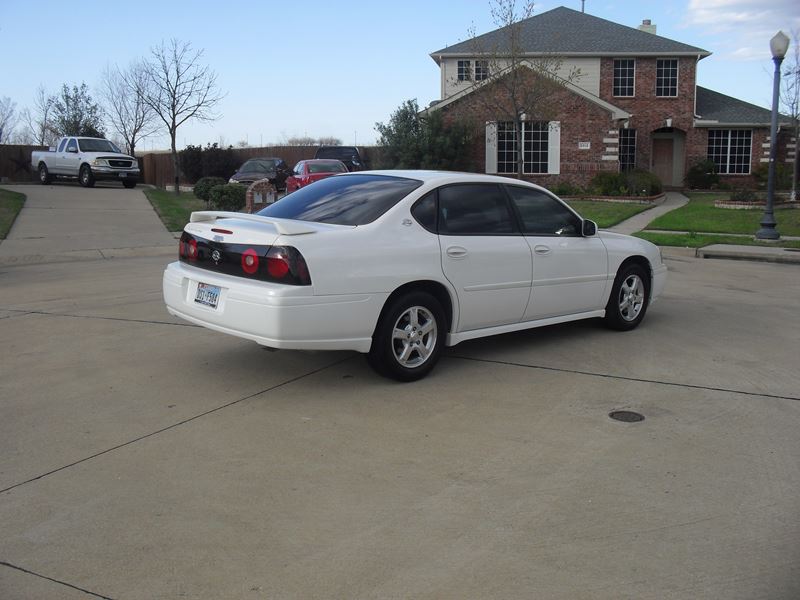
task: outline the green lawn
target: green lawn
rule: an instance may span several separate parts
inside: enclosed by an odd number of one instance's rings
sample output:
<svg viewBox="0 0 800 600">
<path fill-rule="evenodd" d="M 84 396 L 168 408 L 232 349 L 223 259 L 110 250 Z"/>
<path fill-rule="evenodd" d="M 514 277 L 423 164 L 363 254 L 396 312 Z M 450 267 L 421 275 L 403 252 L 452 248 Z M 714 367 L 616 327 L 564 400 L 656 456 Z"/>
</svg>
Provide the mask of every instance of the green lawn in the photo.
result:
<svg viewBox="0 0 800 600">
<path fill-rule="evenodd" d="M 205 201 L 196 198 L 193 193 L 183 192 L 176 196 L 174 192 L 160 189 L 144 188 L 142 189 L 169 232 L 182 231 L 184 227 L 189 221 L 192 211 L 207 210 Z"/>
<path fill-rule="evenodd" d="M 673 246 L 695 248 L 699 248 L 713 244 L 728 244 L 762 246 L 775 246 L 775 243 L 757 241 L 750 237 L 721 235 L 662 233 L 646 231 L 635 233 L 634 235 L 660 246 Z M 779 247 L 800 248 L 800 241 L 780 240 Z"/>
<path fill-rule="evenodd" d="M 648 225 L 646 229 L 717 233 L 731 233 L 754 234 L 760 227 L 759 223 L 763 214 L 763 210 L 742 210 L 715 208 L 714 201 L 718 199 L 728 199 L 728 194 L 724 192 L 716 193 L 689 192 L 685 195 L 691 199 L 686 206 L 663 215 Z M 800 209 L 779 209 L 774 212 L 778 231 L 783 235 L 800 236 Z"/>
<path fill-rule="evenodd" d="M 653 206 L 645 204 L 602 202 L 586 200 L 568 200 L 568 204 L 574 209 L 583 217 L 595 221 L 600 228 L 607 228 L 617 224 Z"/>
<path fill-rule="evenodd" d="M 26 198 L 24 194 L 9 191 L 0 188 L 0 239 L 4 239 L 10 230 L 18 214 L 22 208 Z"/>
</svg>

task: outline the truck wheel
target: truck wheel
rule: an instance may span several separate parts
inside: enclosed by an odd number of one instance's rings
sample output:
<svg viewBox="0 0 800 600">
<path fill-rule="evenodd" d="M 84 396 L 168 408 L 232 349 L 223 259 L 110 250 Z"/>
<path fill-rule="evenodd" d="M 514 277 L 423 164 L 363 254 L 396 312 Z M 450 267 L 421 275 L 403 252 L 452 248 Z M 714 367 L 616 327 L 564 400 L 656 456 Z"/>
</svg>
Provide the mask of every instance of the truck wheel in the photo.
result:
<svg viewBox="0 0 800 600">
<path fill-rule="evenodd" d="M 94 186 L 95 182 L 90 166 L 85 164 L 81 166 L 79 173 L 79 182 L 81 186 L 89 188 Z"/>
<path fill-rule="evenodd" d="M 40 163 L 38 170 L 40 182 L 41 184 L 46 185 L 51 182 L 51 178 L 47 167 L 44 163 Z"/>
</svg>

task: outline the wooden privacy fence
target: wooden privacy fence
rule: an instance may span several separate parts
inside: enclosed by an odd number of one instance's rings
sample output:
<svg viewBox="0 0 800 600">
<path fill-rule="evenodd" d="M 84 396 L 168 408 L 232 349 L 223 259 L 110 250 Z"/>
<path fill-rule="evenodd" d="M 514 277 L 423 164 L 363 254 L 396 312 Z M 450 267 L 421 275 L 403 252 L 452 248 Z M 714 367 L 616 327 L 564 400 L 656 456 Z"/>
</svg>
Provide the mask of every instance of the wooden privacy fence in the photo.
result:
<svg viewBox="0 0 800 600">
<path fill-rule="evenodd" d="M 39 150 L 47 150 L 48 146 L 18 145 L 0 145 L 0 181 L 19 182 L 38 181 L 38 175 L 36 170 L 30 164 L 32 151 Z"/>
</svg>

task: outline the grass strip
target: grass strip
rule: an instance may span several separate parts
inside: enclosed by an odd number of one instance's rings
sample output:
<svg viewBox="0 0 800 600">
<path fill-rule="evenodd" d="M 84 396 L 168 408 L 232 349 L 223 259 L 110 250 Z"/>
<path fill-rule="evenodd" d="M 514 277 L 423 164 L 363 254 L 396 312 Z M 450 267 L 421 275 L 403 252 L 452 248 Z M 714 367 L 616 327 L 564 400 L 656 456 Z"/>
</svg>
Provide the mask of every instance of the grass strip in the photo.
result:
<svg viewBox="0 0 800 600">
<path fill-rule="evenodd" d="M 0 189 L 0 239 L 5 239 L 13 224 L 24 204 L 26 197 L 24 194 L 10 191 L 4 189 Z"/>
<path fill-rule="evenodd" d="M 176 196 L 175 192 L 160 189 L 142 188 L 145 194 L 156 212 L 169 232 L 175 232 L 182 231 L 184 227 L 189 221 L 192 212 L 206 210 L 206 202 L 197 198 L 190 192 L 182 192 Z"/>
<path fill-rule="evenodd" d="M 584 218 L 595 221 L 600 228 L 608 228 L 652 207 L 652 205 L 647 204 L 604 202 L 586 200 L 568 200 L 568 204 Z"/>
<path fill-rule="evenodd" d="M 750 210 L 718 208 L 714 207 L 714 200 L 729 199 L 729 193 L 707 193 L 687 192 L 690 202 L 685 206 L 670 212 L 656 219 L 646 227 L 651 230 L 667 230 L 697 232 L 753 234 L 761 227 L 759 223 L 763 215 L 763 209 Z M 783 235 L 800 236 L 800 209 L 778 209 L 774 211 L 778 231 Z"/>
<path fill-rule="evenodd" d="M 713 235 L 689 233 L 685 234 L 675 233 L 662 233 L 650 231 L 634 233 L 634 236 L 647 240 L 659 246 L 670 246 L 694 248 L 699 248 L 714 244 L 723 244 L 757 246 L 792 248 L 800 248 L 800 240 L 781 240 L 776 243 L 765 242 L 748 237 L 725 235 Z"/>
</svg>

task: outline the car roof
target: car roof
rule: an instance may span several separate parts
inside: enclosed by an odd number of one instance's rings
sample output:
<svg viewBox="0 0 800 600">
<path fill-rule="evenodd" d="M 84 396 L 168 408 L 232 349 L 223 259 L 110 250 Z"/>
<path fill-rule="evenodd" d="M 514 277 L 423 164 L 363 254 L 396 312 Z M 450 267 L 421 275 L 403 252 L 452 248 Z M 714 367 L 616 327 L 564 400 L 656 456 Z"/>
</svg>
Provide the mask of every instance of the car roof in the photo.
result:
<svg viewBox="0 0 800 600">
<path fill-rule="evenodd" d="M 530 182 L 510 177 L 464 172 L 421 170 L 371 170 L 367 171 L 359 171 L 341 175 L 342 176 L 376 175 L 409 178 L 436 185 L 451 183 L 491 183 L 519 185 L 545 190 L 543 187 Z"/>
</svg>

